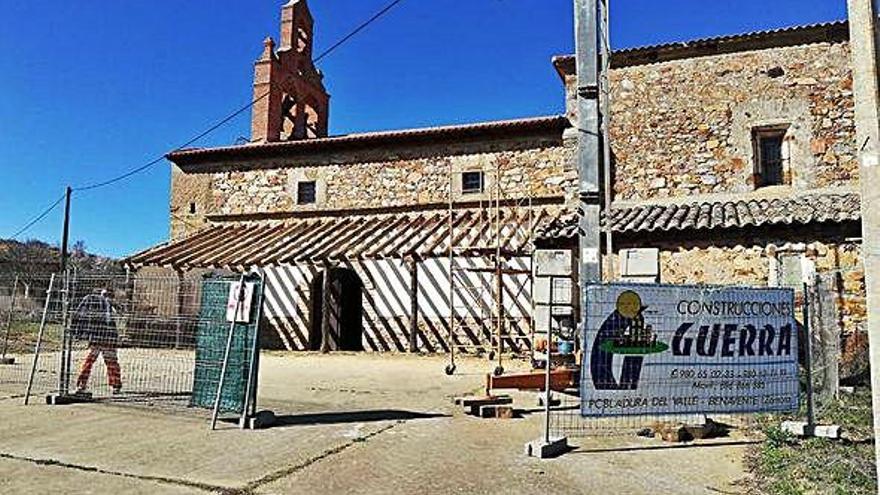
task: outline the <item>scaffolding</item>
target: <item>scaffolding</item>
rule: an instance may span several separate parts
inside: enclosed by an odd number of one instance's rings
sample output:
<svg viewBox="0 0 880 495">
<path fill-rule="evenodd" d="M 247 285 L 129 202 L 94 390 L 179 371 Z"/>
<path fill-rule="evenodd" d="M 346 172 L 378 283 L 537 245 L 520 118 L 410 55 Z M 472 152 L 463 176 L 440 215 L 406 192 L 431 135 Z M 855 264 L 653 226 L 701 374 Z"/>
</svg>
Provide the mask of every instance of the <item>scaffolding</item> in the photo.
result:
<svg viewBox="0 0 880 495">
<path fill-rule="evenodd" d="M 494 375 L 504 373 L 503 358 L 507 343 L 514 352 L 531 347 L 534 325 L 531 307 L 531 266 L 530 257 L 534 247 L 534 231 L 537 220 L 531 195 L 521 181 L 505 181 L 505 168 L 501 160 L 496 160 L 494 167 L 476 172 L 456 169 L 450 161 L 448 172 L 448 291 L 449 313 L 447 345 L 450 358 L 445 372 L 450 375 L 455 372 L 456 353 L 471 352 L 477 354 L 486 353 L 490 361 L 495 361 Z M 464 173 L 479 173 L 479 187 L 465 190 Z M 462 338 L 458 330 L 468 333 L 471 338 Z M 519 302 L 524 296 L 527 301 L 524 308 Z M 524 320 L 526 332 L 518 331 Z M 515 307 L 520 315 L 510 310 Z"/>
</svg>

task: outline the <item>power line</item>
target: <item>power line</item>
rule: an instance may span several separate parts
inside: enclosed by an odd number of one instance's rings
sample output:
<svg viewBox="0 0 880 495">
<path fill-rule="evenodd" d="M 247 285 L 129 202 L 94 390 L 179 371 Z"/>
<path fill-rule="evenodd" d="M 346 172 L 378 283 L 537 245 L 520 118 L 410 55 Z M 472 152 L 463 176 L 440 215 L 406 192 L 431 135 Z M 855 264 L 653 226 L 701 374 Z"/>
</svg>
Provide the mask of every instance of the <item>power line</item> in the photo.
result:
<svg viewBox="0 0 880 495">
<path fill-rule="evenodd" d="M 15 239 L 21 235 L 43 219 L 63 202 L 66 196 L 67 195 L 63 195 L 40 214 L 34 218 L 29 222 L 13 234 L 9 239 Z"/>
<path fill-rule="evenodd" d="M 337 48 L 359 33 L 373 22 L 379 19 L 398 4 L 404 0 L 394 0 L 367 20 L 361 24 L 347 35 L 341 39 L 336 43 L 320 54 L 313 60 L 316 63 L 331 53 Z"/>
<path fill-rule="evenodd" d="M 313 59 L 313 64 L 318 62 L 329 55 L 371 24 L 379 19 L 404 0 L 393 0 L 379 11 Z M 263 99 L 270 95 L 273 88 L 269 90 L 219 121 L 207 129 L 175 148 L 172 152 L 179 151 L 196 142 L 224 125 Z M 73 191 L 85 191 L 104 187 L 128 178 L 150 168 L 164 160 L 164 153 L 158 157 L 125 173 L 102 182 L 83 186 L 75 187 Z M 293 76 L 290 76 L 282 82 L 286 84 Z"/>
<path fill-rule="evenodd" d="M 253 106 L 257 102 L 269 94 L 263 95 L 242 107 L 210 127 L 174 149 L 174 151 L 178 151 L 194 143 L 222 126 Z M 149 162 L 114 178 L 98 183 L 74 188 L 74 191 L 85 191 L 99 188 L 107 186 L 125 179 L 147 169 L 164 160 L 165 155 L 163 154 Z"/>
<path fill-rule="evenodd" d="M 345 36 L 317 56 L 312 62 L 316 63 L 325 58 L 371 24 L 380 18 L 404 0 L 393 0 L 368 19 L 359 25 Z M 271 88 L 261 95 L 222 119 L 177 147 L 173 151 L 178 151 L 200 140 L 249 109 L 254 105 L 271 94 Z M 122 174 L 107 180 L 73 188 L 73 191 L 87 191 L 105 187 L 119 182 L 146 170 L 165 160 L 165 153 L 144 164 L 134 168 Z M 66 197 L 62 196 L 40 214 L 16 232 L 10 239 L 14 239 L 28 230 L 54 210 Z M 282 82 L 285 84 L 294 76 L 290 76 Z"/>
</svg>

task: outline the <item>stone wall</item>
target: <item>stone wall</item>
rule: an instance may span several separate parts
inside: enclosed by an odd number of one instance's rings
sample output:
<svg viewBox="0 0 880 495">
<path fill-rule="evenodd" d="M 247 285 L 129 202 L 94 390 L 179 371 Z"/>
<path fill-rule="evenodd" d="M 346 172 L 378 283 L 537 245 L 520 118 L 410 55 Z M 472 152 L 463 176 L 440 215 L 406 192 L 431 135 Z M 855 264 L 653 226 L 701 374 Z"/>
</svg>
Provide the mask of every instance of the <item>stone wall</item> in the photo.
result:
<svg viewBox="0 0 880 495">
<path fill-rule="evenodd" d="M 355 152 L 317 154 L 280 160 L 263 160 L 238 163 L 207 163 L 208 172 L 184 172 L 179 169 L 172 175 L 171 213 L 172 238 L 177 238 L 202 226 L 210 215 L 226 216 L 372 208 L 388 208 L 446 204 L 451 184 L 456 201 L 484 201 L 491 198 L 499 176 L 501 197 L 513 199 L 559 197 L 571 191 L 577 178 L 571 164 L 574 149 L 571 145 L 564 145 L 560 136 L 536 136 L 514 140 L 492 140 L 444 145 L 414 146 L 403 148 L 386 147 Z M 484 194 L 461 195 L 460 176 L 463 171 L 484 171 L 486 184 Z M 317 201 L 311 205 L 297 205 L 294 197 L 298 181 L 316 181 Z"/>
<path fill-rule="evenodd" d="M 742 193 L 755 190 L 752 129 L 768 126 L 787 126 L 788 178 L 793 189 L 821 188 L 844 185 L 857 179 L 857 169 L 849 47 L 847 42 L 823 43 L 783 47 L 617 68 L 611 71 L 612 103 L 611 136 L 615 167 L 615 192 L 617 200 L 636 200 L 715 193 Z M 568 116 L 575 117 L 574 99 L 576 80 L 573 74 L 565 74 Z"/>
<path fill-rule="evenodd" d="M 792 256 L 812 262 L 818 274 L 835 274 L 838 282 L 835 287 L 826 288 L 835 293 L 835 298 L 838 302 L 838 317 L 844 334 L 863 332 L 867 318 L 865 292 L 865 277 L 860 244 L 853 241 L 830 238 L 805 242 L 797 242 L 757 237 L 751 239 L 728 237 L 722 240 L 699 242 L 683 242 L 667 241 L 642 243 L 637 245 L 621 243 L 620 248 L 656 247 L 660 249 L 660 283 L 679 284 L 735 284 L 755 286 L 785 286 L 791 282 L 781 276 L 781 261 L 784 256 Z M 609 260 L 614 278 L 619 279 L 619 261 L 617 255 L 612 255 Z M 799 278 L 795 287 L 797 291 L 803 280 Z"/>
</svg>

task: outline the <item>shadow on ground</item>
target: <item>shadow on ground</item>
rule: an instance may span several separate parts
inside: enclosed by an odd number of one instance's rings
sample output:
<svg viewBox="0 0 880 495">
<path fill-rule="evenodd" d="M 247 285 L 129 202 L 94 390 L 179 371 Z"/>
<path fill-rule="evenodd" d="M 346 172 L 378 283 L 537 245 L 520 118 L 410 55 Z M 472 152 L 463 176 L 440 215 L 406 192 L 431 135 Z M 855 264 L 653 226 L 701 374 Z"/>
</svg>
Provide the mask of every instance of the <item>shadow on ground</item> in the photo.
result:
<svg viewBox="0 0 880 495">
<path fill-rule="evenodd" d="M 311 425 L 319 425 L 353 423 L 412 420 L 451 417 L 447 414 L 431 413 L 424 413 L 401 410 L 384 410 L 373 410 L 342 412 L 316 413 L 312 414 L 280 415 L 276 416 L 272 427 L 276 427 Z"/>
</svg>

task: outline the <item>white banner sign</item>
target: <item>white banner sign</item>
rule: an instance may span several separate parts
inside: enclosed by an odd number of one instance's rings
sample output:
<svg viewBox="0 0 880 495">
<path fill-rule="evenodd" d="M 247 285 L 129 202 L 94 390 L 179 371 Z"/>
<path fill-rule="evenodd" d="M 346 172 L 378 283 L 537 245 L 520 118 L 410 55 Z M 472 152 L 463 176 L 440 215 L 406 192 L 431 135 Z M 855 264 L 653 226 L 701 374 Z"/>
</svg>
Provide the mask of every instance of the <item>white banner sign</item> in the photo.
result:
<svg viewBox="0 0 880 495">
<path fill-rule="evenodd" d="M 625 284 L 588 286 L 587 293 L 581 386 L 582 416 L 612 416 L 654 414 L 680 414 L 791 411 L 798 408 L 798 326 L 794 318 L 793 290 L 787 289 L 757 289 L 730 287 L 701 287 Z"/>
<path fill-rule="evenodd" d="M 227 302 L 226 321 L 230 322 L 234 319 L 236 323 L 249 323 L 254 292 L 255 287 L 255 283 L 247 282 L 244 285 L 244 291 L 241 290 L 241 284 L 238 282 L 231 282 L 230 289 Z M 240 303 L 239 300 L 239 295 L 244 295 Z M 238 313 L 236 315 L 236 309 L 238 309 Z"/>
</svg>

